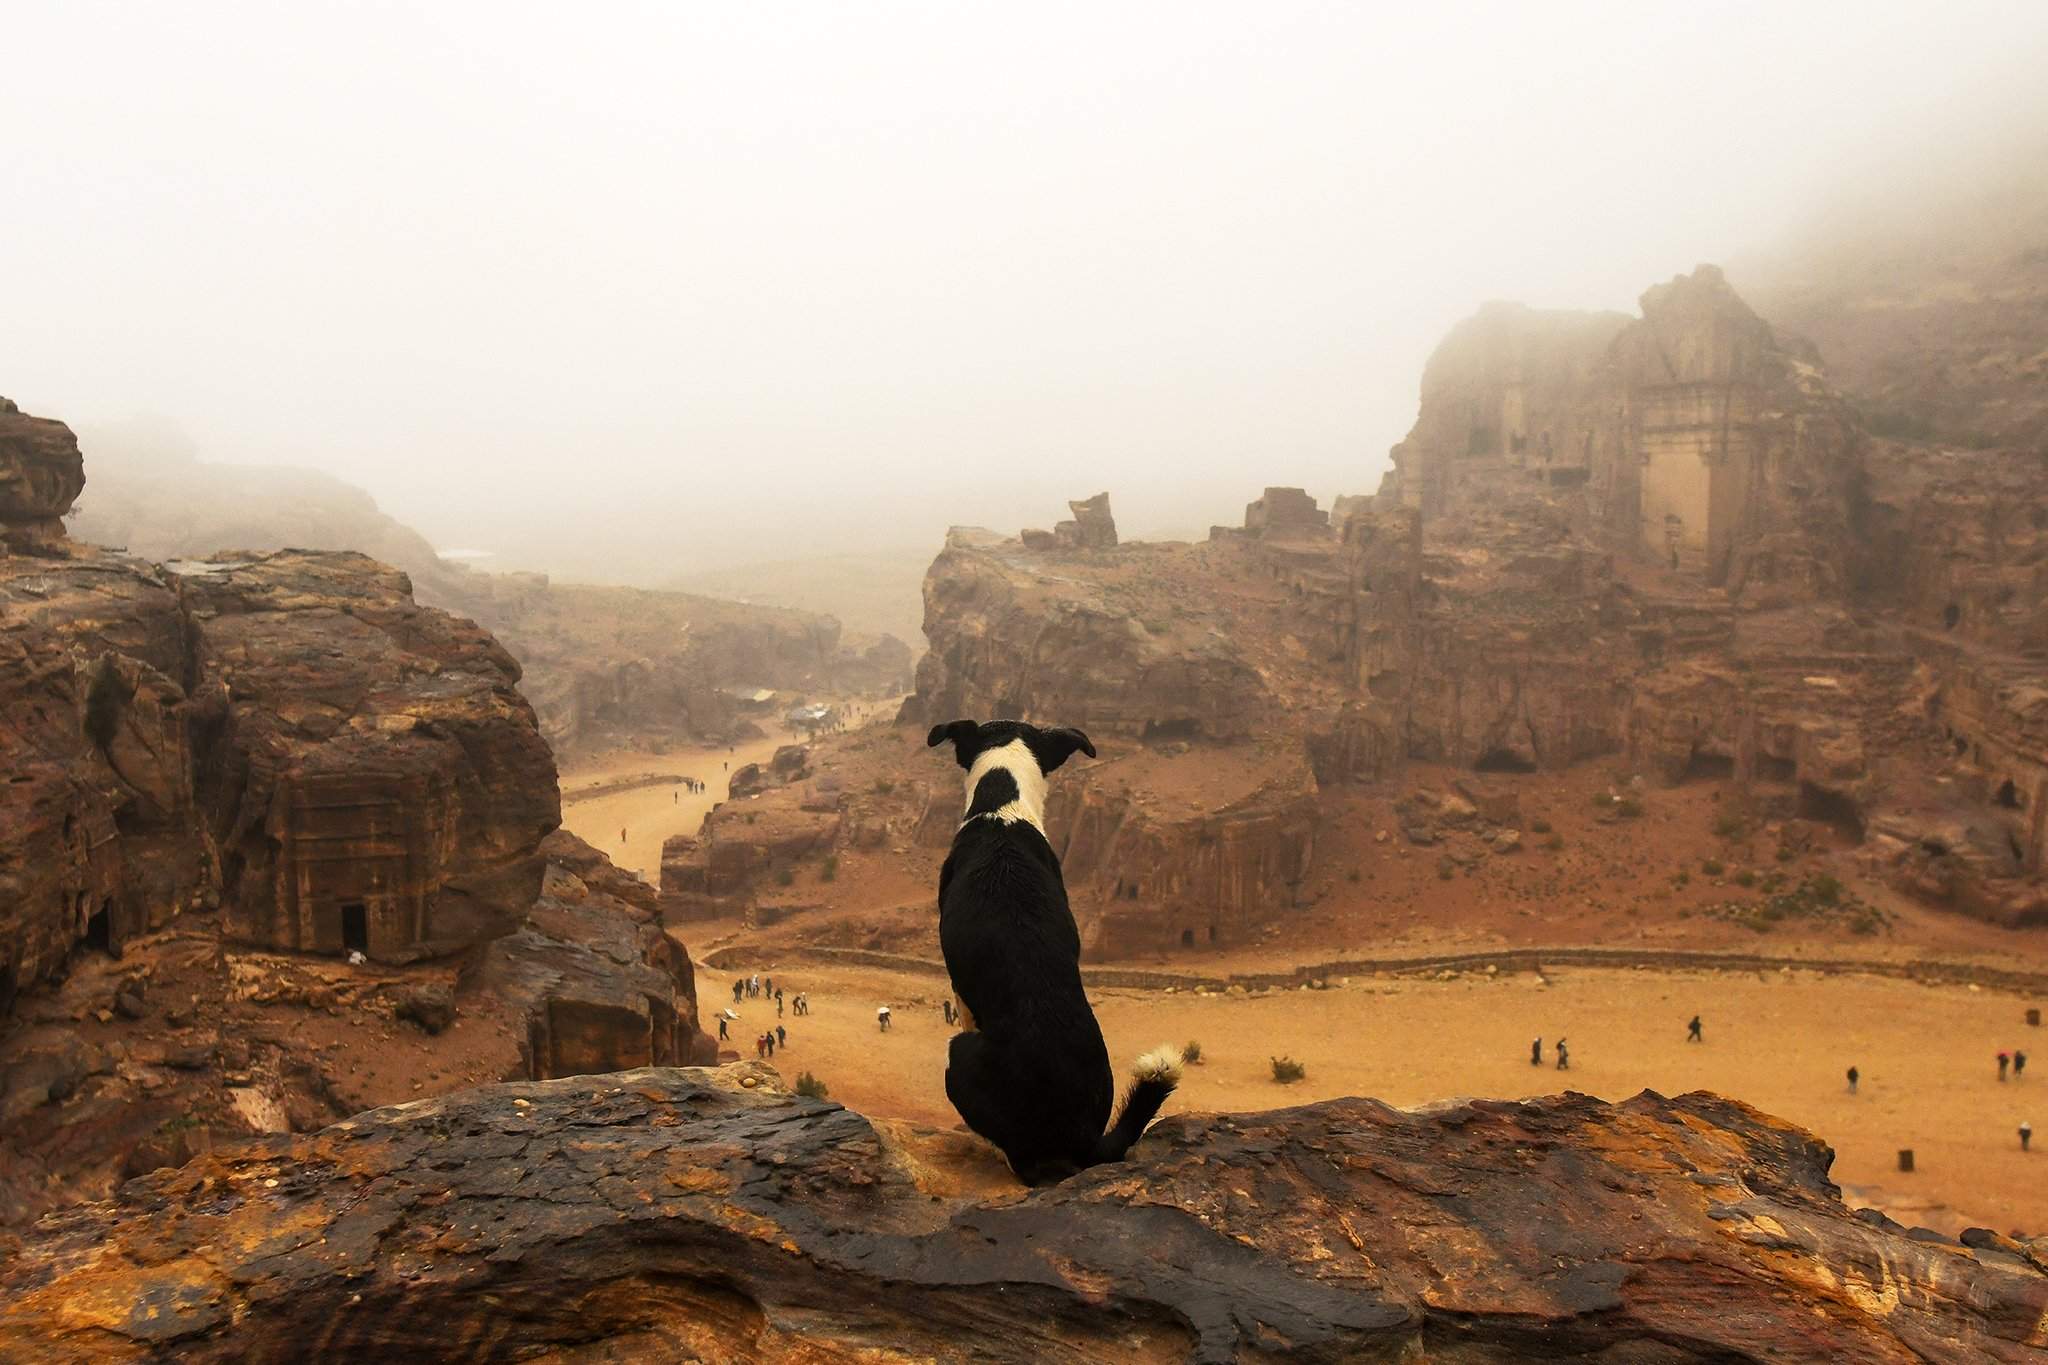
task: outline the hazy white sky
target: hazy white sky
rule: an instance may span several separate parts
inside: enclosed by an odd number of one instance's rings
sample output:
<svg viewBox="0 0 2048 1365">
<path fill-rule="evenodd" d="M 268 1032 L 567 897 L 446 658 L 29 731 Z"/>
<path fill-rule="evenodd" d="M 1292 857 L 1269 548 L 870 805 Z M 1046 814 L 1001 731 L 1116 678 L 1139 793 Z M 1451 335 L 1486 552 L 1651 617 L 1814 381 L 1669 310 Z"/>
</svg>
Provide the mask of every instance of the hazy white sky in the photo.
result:
<svg viewBox="0 0 2048 1365">
<path fill-rule="evenodd" d="M 0 393 L 80 426 L 151 412 L 178 424 L 209 459 L 309 464 L 351 479 L 434 539 L 585 577 L 634 579 L 776 553 L 935 542 L 946 523 L 1050 524 L 1067 498 L 1108 488 L 1128 533 L 1235 520 L 1263 483 L 1369 492 L 1412 416 L 1421 363 L 1443 330 L 1485 298 L 1626 309 L 1646 284 L 1772 239 L 1810 210 L 1818 188 L 2017 118 L 2018 93 L 2048 68 L 2048 3 L 1487 5 L 1117 4 L 109 4 L 0 0 L 8 73 L 0 88 Z"/>
</svg>

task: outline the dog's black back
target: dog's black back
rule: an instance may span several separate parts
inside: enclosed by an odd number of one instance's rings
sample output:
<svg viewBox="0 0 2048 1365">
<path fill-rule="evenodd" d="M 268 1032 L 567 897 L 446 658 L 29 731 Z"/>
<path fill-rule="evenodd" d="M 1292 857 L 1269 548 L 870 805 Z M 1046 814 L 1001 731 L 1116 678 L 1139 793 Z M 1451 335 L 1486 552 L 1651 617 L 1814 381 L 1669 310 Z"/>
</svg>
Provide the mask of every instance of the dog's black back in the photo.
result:
<svg viewBox="0 0 2048 1365">
<path fill-rule="evenodd" d="M 933 730 L 931 744 L 954 740 L 956 760 L 973 774 L 983 765 L 938 884 L 941 947 L 953 986 L 972 1023 L 952 1040 L 946 1081 L 948 1096 L 969 1126 L 1003 1150 L 1020 1177 L 1031 1184 L 1056 1179 L 1093 1163 L 1120 1158 L 1173 1087 L 1165 1073 L 1142 1077 L 1116 1129 L 1108 1133 L 1115 1081 L 1104 1040 L 1085 993 L 1079 969 L 1080 942 L 1056 857 L 1042 830 L 1044 776 L 1076 751 L 1095 754 L 1086 736 L 1071 730 L 1041 730 L 1014 722 L 956 722 Z"/>
</svg>

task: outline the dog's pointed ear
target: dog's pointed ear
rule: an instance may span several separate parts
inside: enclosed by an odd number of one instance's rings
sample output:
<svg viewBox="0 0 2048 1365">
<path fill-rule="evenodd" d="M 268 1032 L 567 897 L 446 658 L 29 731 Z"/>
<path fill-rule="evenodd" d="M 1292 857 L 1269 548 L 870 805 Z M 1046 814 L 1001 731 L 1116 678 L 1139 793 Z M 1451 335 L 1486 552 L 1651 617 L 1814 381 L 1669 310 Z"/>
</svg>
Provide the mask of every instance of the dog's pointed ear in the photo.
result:
<svg viewBox="0 0 2048 1365">
<path fill-rule="evenodd" d="M 980 729 L 977 723 L 970 720 L 961 719 L 934 726 L 929 732 L 927 741 L 928 747 L 935 747 L 948 740 L 953 741 L 956 760 L 962 768 L 970 767 L 974 757 L 979 748 L 978 741 Z"/>
<path fill-rule="evenodd" d="M 1078 729 L 1063 727 L 1041 731 L 1033 748 L 1042 772 L 1049 773 L 1057 769 L 1076 751 L 1083 752 L 1091 758 L 1096 757 L 1096 750 L 1086 734 Z"/>
</svg>

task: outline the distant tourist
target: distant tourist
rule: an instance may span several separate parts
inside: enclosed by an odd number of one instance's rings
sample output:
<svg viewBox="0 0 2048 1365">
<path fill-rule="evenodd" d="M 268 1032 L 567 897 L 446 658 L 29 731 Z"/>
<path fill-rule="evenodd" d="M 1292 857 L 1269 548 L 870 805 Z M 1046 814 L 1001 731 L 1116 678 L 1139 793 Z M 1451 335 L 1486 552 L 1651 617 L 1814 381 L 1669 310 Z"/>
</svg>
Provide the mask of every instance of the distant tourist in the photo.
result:
<svg viewBox="0 0 2048 1365">
<path fill-rule="evenodd" d="M 950 998 L 942 1001 L 942 1014 L 946 1023 L 950 1026 L 954 1021 L 954 1010 Z"/>
<path fill-rule="evenodd" d="M 2026 1055 L 2023 1051 L 2015 1050 L 2013 1054 L 2012 1068 L 2013 1079 L 2016 1083 L 2023 1073 L 2026 1065 Z"/>
<path fill-rule="evenodd" d="M 1556 1069 L 1561 1070 L 1569 1069 L 1569 1055 L 1565 1038 L 1561 1038 L 1555 1043 L 1556 1060 Z"/>
<path fill-rule="evenodd" d="M 891 1024 L 891 1015 L 890 1008 L 886 1005 L 878 1007 L 877 1016 L 879 1029 L 884 1032 L 889 1031 Z"/>
<path fill-rule="evenodd" d="M 1542 1061 L 1542 1041 L 1539 1035 L 1532 1043 L 1530 1061 L 1531 1066 L 1540 1066 Z"/>
<path fill-rule="evenodd" d="M 1852 1065 L 1847 1070 L 1846 1074 L 1848 1086 L 1848 1092 L 1853 1095 L 1858 1092 L 1859 1072 L 1856 1066 Z"/>
<path fill-rule="evenodd" d="M 778 1045 L 786 1046 L 786 1030 L 784 1026 L 778 1025 L 774 1030 Z"/>
<path fill-rule="evenodd" d="M 807 993 L 799 993 L 795 1002 L 795 1013 L 806 1017 L 809 1013 Z"/>
<path fill-rule="evenodd" d="M 729 1021 L 722 1013 L 718 1020 L 718 1041 L 729 1041 Z"/>
<path fill-rule="evenodd" d="M 765 1033 L 756 1036 L 757 1059 L 765 1058 L 766 1054 L 767 1036 Z"/>
<path fill-rule="evenodd" d="M 2003 1082 L 2007 1081 L 2007 1074 L 2010 1063 L 2010 1055 L 2004 1051 L 1997 1052 L 1998 1081 Z"/>
<path fill-rule="evenodd" d="M 627 841 L 627 832 L 625 827 L 622 826 L 620 840 L 622 844 Z"/>
<path fill-rule="evenodd" d="M 774 995 L 774 989 L 772 977 L 763 979 L 762 992 L 764 996 Z"/>
<path fill-rule="evenodd" d="M 733 999 L 735 1004 L 740 1003 L 744 995 L 745 985 L 744 978 L 736 979 L 733 985 Z"/>
<path fill-rule="evenodd" d="M 767 1055 L 772 1060 L 777 1044 L 777 1039 L 775 1033 L 771 1031 L 763 1035 L 767 1045 Z"/>
<path fill-rule="evenodd" d="M 2030 1123 L 2023 1120 L 2018 1127 L 2018 1134 L 2023 1152 L 2030 1150 L 2030 1143 L 2032 1131 Z"/>
<path fill-rule="evenodd" d="M 776 1005 L 777 1017 L 780 1018 L 784 1016 L 784 993 L 779 988 L 774 994 L 774 998 Z"/>
<path fill-rule="evenodd" d="M 1689 1021 L 1687 1042 L 1703 1042 L 1702 1029 L 1702 1018 L 1697 1014 Z"/>
</svg>

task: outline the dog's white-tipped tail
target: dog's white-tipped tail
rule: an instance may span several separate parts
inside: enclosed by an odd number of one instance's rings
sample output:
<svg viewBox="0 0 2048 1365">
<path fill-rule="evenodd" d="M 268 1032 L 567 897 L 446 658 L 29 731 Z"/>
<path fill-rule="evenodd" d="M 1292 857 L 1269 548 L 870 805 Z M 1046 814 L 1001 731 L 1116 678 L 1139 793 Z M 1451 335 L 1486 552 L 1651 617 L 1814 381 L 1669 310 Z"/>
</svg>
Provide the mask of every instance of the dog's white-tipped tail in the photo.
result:
<svg viewBox="0 0 2048 1365">
<path fill-rule="evenodd" d="M 1173 1086 L 1178 1084 L 1182 1077 L 1184 1058 L 1181 1048 L 1171 1045 L 1163 1045 L 1140 1056 L 1133 1069 L 1133 1080 Z"/>
</svg>

